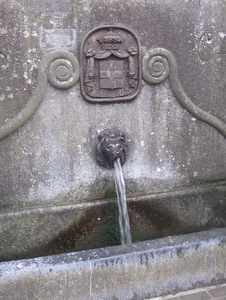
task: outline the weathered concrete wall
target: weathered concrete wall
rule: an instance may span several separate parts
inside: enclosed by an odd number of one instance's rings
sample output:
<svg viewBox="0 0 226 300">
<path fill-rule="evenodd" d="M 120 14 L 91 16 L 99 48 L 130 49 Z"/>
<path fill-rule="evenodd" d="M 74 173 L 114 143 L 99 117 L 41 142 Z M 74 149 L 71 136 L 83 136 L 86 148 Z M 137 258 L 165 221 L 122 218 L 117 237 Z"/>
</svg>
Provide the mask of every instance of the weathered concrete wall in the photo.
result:
<svg viewBox="0 0 226 300">
<path fill-rule="evenodd" d="M 142 194 L 218 181 L 225 179 L 225 140 L 221 133 L 204 122 L 200 121 L 186 111 L 178 102 L 167 80 L 156 86 L 143 81 L 141 93 L 132 101 L 125 103 L 101 104 L 90 104 L 81 95 L 79 83 L 67 90 L 60 90 L 48 85 L 43 101 L 34 116 L 15 132 L 0 141 L 0 177 L 0 204 L 3 209 L 15 209 L 64 204 L 71 204 L 78 200 L 103 198 L 114 195 L 113 176 L 112 170 L 105 170 L 98 166 L 95 159 L 95 151 L 98 133 L 106 129 L 117 129 L 123 132 L 126 136 L 129 147 L 129 156 L 123 168 L 128 195 Z M 140 39 L 143 54 L 152 47 L 162 47 L 170 51 L 177 60 L 181 84 L 185 92 L 196 105 L 225 122 L 225 34 L 226 30 L 223 26 L 224 6 L 223 1 L 153 1 L 42 1 L 1 1 L 0 10 L 0 99 L 1 103 L 0 118 L 1 126 L 20 112 L 33 93 L 37 78 L 37 68 L 41 59 L 50 51 L 61 48 L 71 51 L 78 59 L 82 40 L 87 32 L 94 27 L 107 24 L 122 24 L 134 30 Z"/>
</svg>

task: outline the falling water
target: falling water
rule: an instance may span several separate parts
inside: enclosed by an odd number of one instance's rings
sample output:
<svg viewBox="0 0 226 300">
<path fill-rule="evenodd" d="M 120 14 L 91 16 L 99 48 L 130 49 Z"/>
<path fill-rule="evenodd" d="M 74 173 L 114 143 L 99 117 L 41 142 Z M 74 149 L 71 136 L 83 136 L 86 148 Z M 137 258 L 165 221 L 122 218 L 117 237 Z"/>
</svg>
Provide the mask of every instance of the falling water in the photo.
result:
<svg viewBox="0 0 226 300">
<path fill-rule="evenodd" d="M 124 244 L 128 244 L 132 243 L 131 235 L 130 230 L 129 220 L 127 207 L 126 198 L 125 182 L 124 181 L 120 162 L 119 158 L 114 161 L 114 169 L 115 185 L 116 189 L 118 206 L 119 212 L 119 222 L 121 234 L 121 243 Z"/>
</svg>

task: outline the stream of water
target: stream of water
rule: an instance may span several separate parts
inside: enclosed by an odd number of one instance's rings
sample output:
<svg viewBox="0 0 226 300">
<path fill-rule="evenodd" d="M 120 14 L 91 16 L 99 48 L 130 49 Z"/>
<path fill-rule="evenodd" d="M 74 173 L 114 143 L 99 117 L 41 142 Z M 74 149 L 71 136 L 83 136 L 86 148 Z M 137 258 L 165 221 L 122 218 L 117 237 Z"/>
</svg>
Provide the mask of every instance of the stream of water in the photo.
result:
<svg viewBox="0 0 226 300">
<path fill-rule="evenodd" d="M 126 198 L 126 192 L 124 179 L 123 176 L 120 160 L 119 158 L 114 161 L 114 171 L 115 185 L 116 189 L 118 206 L 119 212 L 119 222 L 121 234 L 121 243 L 124 244 L 131 244 L 132 242 L 130 230 L 129 218 L 128 213 Z"/>
</svg>

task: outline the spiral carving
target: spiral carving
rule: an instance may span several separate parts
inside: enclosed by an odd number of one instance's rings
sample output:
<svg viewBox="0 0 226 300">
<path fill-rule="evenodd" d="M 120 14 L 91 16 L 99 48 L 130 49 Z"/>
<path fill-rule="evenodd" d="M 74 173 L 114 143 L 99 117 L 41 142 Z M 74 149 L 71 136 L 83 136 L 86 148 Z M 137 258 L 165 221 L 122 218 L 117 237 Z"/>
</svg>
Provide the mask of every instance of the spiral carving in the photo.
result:
<svg viewBox="0 0 226 300">
<path fill-rule="evenodd" d="M 31 97 L 27 103 L 21 111 L 14 117 L 8 121 L 0 127 L 0 140 L 4 138 L 16 130 L 31 118 L 43 100 L 47 86 L 48 81 L 55 87 L 61 89 L 66 89 L 72 87 L 78 81 L 79 77 L 79 65 L 78 61 L 72 53 L 65 50 L 57 50 L 47 54 L 39 63 L 37 80 L 35 88 Z"/>
<path fill-rule="evenodd" d="M 57 58 L 50 63 L 49 68 L 48 76 L 48 80 L 52 86 L 53 85 L 55 88 L 62 89 L 66 89 L 71 87 L 78 81 L 79 77 L 79 65 L 77 59 L 72 55 L 69 52 L 64 54 L 62 58 Z"/>
<path fill-rule="evenodd" d="M 144 57 L 143 60 L 143 78 L 148 82 L 154 84 L 158 84 L 164 81 L 168 77 L 169 73 L 169 64 L 167 60 L 164 56 L 158 55 L 157 56 L 155 52 L 147 52 Z"/>
<path fill-rule="evenodd" d="M 8 63 L 7 62 L 7 56 L 2 52 L 0 52 L 0 71 L 1 71 L 7 68 Z"/>
<path fill-rule="evenodd" d="M 182 87 L 179 79 L 178 72 L 178 68 L 176 60 L 172 53 L 165 49 L 161 48 L 155 48 L 146 52 L 143 58 L 143 64 L 142 68 L 144 80 L 152 84 L 158 84 L 164 81 L 168 77 L 171 88 L 175 96 L 180 103 L 191 115 L 217 129 L 220 133 L 226 137 L 226 124 L 221 120 L 207 112 L 203 110 L 193 103 L 193 101 L 187 96 Z"/>
</svg>

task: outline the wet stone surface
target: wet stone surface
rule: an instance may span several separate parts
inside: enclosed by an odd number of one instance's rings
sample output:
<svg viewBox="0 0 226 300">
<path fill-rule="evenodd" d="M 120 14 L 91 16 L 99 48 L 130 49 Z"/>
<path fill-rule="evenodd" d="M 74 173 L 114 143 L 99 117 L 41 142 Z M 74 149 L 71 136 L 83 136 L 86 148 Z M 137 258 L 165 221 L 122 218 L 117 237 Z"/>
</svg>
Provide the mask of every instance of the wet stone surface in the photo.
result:
<svg viewBox="0 0 226 300">
<path fill-rule="evenodd" d="M 165 199 L 130 200 L 127 202 L 133 244 L 134 243 L 147 240 L 157 239 L 163 237 L 192 233 L 226 226 L 225 205 L 223 199 L 217 203 L 212 203 L 211 198 L 211 194 L 208 193 L 210 198 L 203 203 L 195 206 L 189 198 L 182 196 L 176 199 L 169 196 Z M 118 209 L 116 199 L 110 200 L 88 207 L 84 207 L 76 219 L 76 212 L 72 210 L 70 213 L 71 223 L 63 226 L 57 223 L 54 235 L 46 236 L 45 241 L 35 241 L 30 246 L 30 250 L 21 250 L 11 258 L 23 258 L 57 254 L 111 246 L 120 245 L 121 243 L 118 215 Z M 56 216 L 46 225 L 51 231 L 53 230 L 52 223 L 59 218 L 62 219 L 68 216 L 66 212 L 62 212 Z M 5 253 L 2 260 L 7 260 L 7 253 Z M 44 234 L 39 232 L 41 239 Z M 42 217 L 43 222 L 47 216 Z M 179 252 L 178 255 L 184 255 Z M 39 230 L 43 228 L 41 225 Z"/>
</svg>

